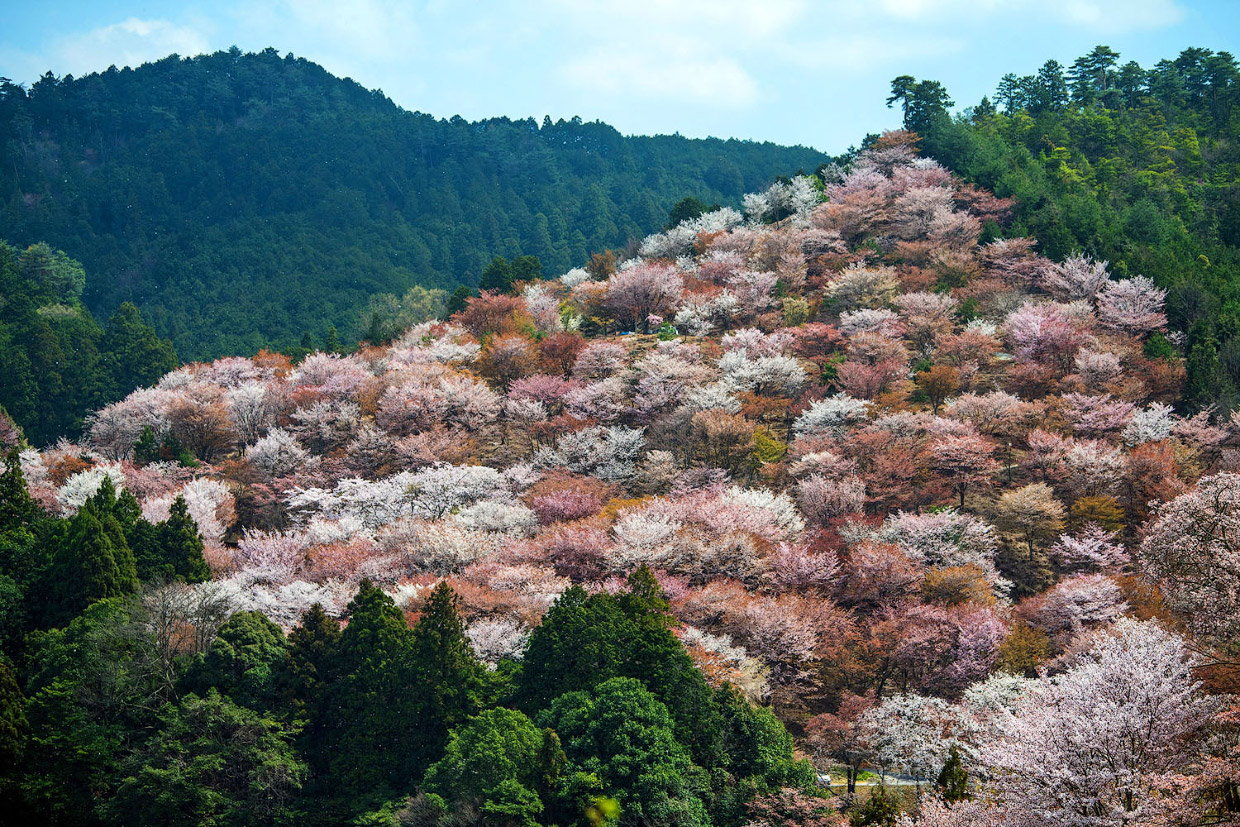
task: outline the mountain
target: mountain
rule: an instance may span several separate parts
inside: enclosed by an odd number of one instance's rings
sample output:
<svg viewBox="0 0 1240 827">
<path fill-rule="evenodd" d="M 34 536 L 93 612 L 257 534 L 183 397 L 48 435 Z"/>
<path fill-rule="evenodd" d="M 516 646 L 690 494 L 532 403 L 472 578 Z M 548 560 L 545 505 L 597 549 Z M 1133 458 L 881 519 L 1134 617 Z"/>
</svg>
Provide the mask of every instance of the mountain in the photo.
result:
<svg viewBox="0 0 1240 827">
<path fill-rule="evenodd" d="M 7 82 L 0 86 L 0 216 L 7 240 L 21 247 L 41 240 L 81 261 L 90 275 L 82 299 L 95 316 L 106 319 L 122 301 L 132 301 L 184 358 L 194 359 L 296 344 L 306 332 L 323 338 L 332 324 L 346 341 L 363 335 L 363 307 L 374 294 L 403 294 L 413 285 L 444 289 L 474 282 L 492 256 L 536 255 L 550 275 L 584 263 L 588 255 L 662 228 L 672 205 L 686 196 L 730 204 L 779 175 L 813 170 L 829 158 L 815 149 L 733 140 L 695 140 L 674 136 L 626 137 L 602 122 L 439 119 L 398 107 L 379 92 L 333 76 L 312 62 L 268 49 L 253 55 L 234 50 L 186 59 L 174 55 L 149 65 L 74 78 L 46 75 L 27 90 Z"/>
</svg>

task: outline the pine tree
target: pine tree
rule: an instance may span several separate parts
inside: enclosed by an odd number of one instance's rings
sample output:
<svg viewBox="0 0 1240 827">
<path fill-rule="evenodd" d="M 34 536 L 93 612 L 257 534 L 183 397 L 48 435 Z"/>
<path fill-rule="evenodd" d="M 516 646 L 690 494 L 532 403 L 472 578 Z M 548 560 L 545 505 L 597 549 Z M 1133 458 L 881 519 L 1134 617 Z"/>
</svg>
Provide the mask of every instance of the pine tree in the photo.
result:
<svg viewBox="0 0 1240 827">
<path fill-rule="evenodd" d="M 413 631 L 412 657 L 419 687 L 421 731 L 421 750 L 427 764 L 439 754 L 447 740 L 449 730 L 462 724 L 482 707 L 485 684 L 482 666 L 476 658 L 465 635 L 465 628 L 459 614 L 460 599 L 447 583 L 440 582 L 431 593 L 423 614 Z"/>
<path fill-rule="evenodd" d="M 94 601 L 134 593 L 139 585 L 134 559 L 119 523 L 111 513 L 101 513 L 91 500 L 70 521 L 58 545 L 52 567 L 53 587 L 59 597 L 58 606 L 50 607 L 58 621 L 68 620 Z"/>
<path fill-rule="evenodd" d="M 954 744 L 950 749 L 948 758 L 935 783 L 943 800 L 947 802 L 955 802 L 963 800 L 969 797 L 967 786 L 968 782 L 968 775 L 964 767 L 958 748 Z"/>
<path fill-rule="evenodd" d="M 31 524 L 38 517 L 39 509 L 29 494 L 21 468 L 17 451 L 14 447 L 7 454 L 4 461 L 4 471 L 0 475 L 0 532 Z"/>
<path fill-rule="evenodd" d="M 187 504 L 182 496 L 177 496 L 170 510 L 169 518 L 158 525 L 158 543 L 165 566 L 170 569 L 172 574 L 190 583 L 204 582 L 210 578 L 210 571 L 203 555 L 204 543 L 196 523 L 189 514 Z"/>
</svg>

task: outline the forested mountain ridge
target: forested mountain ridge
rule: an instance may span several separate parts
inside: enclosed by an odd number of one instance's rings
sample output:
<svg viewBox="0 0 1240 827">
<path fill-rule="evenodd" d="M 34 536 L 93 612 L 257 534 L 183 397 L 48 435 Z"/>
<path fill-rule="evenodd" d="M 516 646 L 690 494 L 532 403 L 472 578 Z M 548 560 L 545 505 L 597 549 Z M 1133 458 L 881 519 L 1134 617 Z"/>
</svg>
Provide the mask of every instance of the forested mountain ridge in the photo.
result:
<svg viewBox="0 0 1240 827">
<path fill-rule="evenodd" d="M 132 300 L 184 358 L 202 358 L 295 344 L 307 331 L 320 338 L 333 323 L 347 341 L 362 335 L 362 308 L 374 293 L 402 294 L 412 285 L 444 288 L 473 282 L 492 256 L 536 255 L 549 271 L 563 272 L 598 251 L 661 228 L 673 203 L 688 195 L 725 204 L 783 174 L 812 170 L 828 158 L 813 149 L 731 140 L 691 140 L 678 136 L 626 137 L 603 123 L 443 119 L 403 110 L 381 95 L 294 56 L 234 50 L 185 59 L 174 56 L 141 67 L 59 79 L 49 73 L 27 90 L 6 81 L 0 88 L 0 217 L 7 239 L 20 247 L 43 240 L 83 262 L 91 277 L 82 298 L 96 316 L 106 318 L 122 301 Z"/>
<path fill-rule="evenodd" d="M 902 76 L 893 81 L 890 104 L 901 106 L 906 127 L 921 134 L 923 150 L 969 182 L 1015 200 L 1012 230 L 1036 237 L 1041 253 L 1058 259 L 1078 250 L 1111 262 L 1117 272 L 1147 274 L 1168 291 L 1167 310 L 1171 327 L 1189 337 L 1187 403 L 1236 408 L 1240 376 L 1240 68 L 1233 54 L 1192 47 L 1147 69 L 1100 45 L 1067 67 L 1052 58 L 1031 76 L 1008 74 L 998 81 L 993 101 L 989 96 L 952 119 L 949 92 L 941 83 Z"/>
</svg>

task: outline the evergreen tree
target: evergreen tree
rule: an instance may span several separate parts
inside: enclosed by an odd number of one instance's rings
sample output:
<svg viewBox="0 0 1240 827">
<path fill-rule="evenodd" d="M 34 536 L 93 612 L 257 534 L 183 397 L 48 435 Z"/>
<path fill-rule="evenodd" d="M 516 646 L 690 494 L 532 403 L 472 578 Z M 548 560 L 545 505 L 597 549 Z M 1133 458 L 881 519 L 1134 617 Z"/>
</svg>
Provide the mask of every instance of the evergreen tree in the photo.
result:
<svg viewBox="0 0 1240 827">
<path fill-rule="evenodd" d="M 324 690 L 321 701 L 311 713 L 310 726 L 321 736 L 319 742 L 308 744 L 312 766 L 317 770 L 316 785 L 348 812 L 358 812 L 411 787 L 430 763 L 424 750 L 427 739 L 422 728 L 430 726 L 440 731 L 439 723 L 422 718 L 421 690 L 415 676 L 416 664 L 413 635 L 392 599 L 368 581 L 363 581 L 348 608 L 349 623 L 340 636 L 333 670 L 339 677 Z"/>
<path fill-rule="evenodd" d="M 462 285 L 453 292 L 446 303 L 443 313 L 444 318 L 449 318 L 455 314 L 463 311 L 467 308 L 469 299 L 474 295 L 473 290 L 467 286 Z"/>
<path fill-rule="evenodd" d="M 478 285 L 480 290 L 484 290 L 505 293 L 510 292 L 514 279 L 514 272 L 511 262 L 501 256 L 495 256 L 483 270 Z"/>
<path fill-rule="evenodd" d="M 424 767 L 439 754 L 446 743 L 449 730 L 460 725 L 482 708 L 485 688 L 484 669 L 473 654 L 459 614 L 460 599 L 446 583 L 440 582 L 432 592 L 412 635 L 411 662 L 415 671 L 419 701 L 419 759 Z"/>
<path fill-rule="evenodd" d="M 948 758 L 938 776 L 935 783 L 941 797 L 948 802 L 956 802 L 968 798 L 968 775 L 965 769 L 957 747 L 953 744 L 950 749 Z"/>
<path fill-rule="evenodd" d="M 110 481 L 106 477 L 99 493 L 85 504 L 64 528 L 52 565 L 53 587 L 59 598 L 56 606 L 48 607 L 59 621 L 66 621 L 94 601 L 134 593 L 139 585 L 134 559 L 121 526 L 107 504 L 115 502 Z"/>
<path fill-rule="evenodd" d="M 210 570 L 203 555 L 204 543 L 196 523 L 189 514 L 187 504 L 182 496 L 177 496 L 170 509 L 169 517 L 157 526 L 157 544 L 161 554 L 164 571 L 189 583 L 203 582 L 210 579 Z"/>
<path fill-rule="evenodd" d="M 4 472 L 0 474 L 0 533 L 32 524 L 37 518 L 41 511 L 30 496 L 27 488 L 16 448 L 11 448 L 4 458 Z"/>
<path fill-rule="evenodd" d="M 153 385 L 165 374 L 176 368 L 178 362 L 174 347 L 169 340 L 160 338 L 144 320 L 138 308 L 130 302 L 123 302 L 109 319 L 101 345 L 103 365 L 112 383 L 107 393 L 110 399 L 121 398 L 137 388 Z"/>
<path fill-rule="evenodd" d="M 342 345 L 336 328 L 333 324 L 328 327 L 327 333 L 324 340 L 323 351 L 329 353 L 338 354 L 342 352 Z"/>
</svg>

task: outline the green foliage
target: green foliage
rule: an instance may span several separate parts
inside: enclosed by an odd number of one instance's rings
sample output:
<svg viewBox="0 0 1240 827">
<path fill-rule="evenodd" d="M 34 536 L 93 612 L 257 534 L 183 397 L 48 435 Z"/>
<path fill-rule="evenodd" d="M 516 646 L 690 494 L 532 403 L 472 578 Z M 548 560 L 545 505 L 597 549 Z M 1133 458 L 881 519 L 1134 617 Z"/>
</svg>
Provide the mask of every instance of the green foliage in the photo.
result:
<svg viewBox="0 0 1240 827">
<path fill-rule="evenodd" d="M 712 212 L 721 208 L 719 202 L 711 205 L 694 196 L 688 196 L 675 203 L 668 213 L 668 219 L 665 225 L 666 229 L 674 228 L 682 222 L 696 218 L 706 213 Z"/>
<path fill-rule="evenodd" d="M 400 611 L 386 594 L 366 580 L 348 607 L 349 623 L 340 636 L 332 667 L 339 679 L 324 688 L 319 704 L 309 713 L 317 741 L 304 743 L 313 769 L 325 780 L 330 779 L 330 792 L 346 801 L 363 801 L 369 796 L 385 801 L 418 779 L 429 762 L 422 749 L 420 706 L 413 671 L 413 635 Z"/>
<path fill-rule="evenodd" d="M 552 791 L 547 782 L 557 782 L 559 778 L 546 776 L 546 757 L 542 755 L 544 736 L 523 713 L 498 707 L 483 712 L 452 733 L 443 757 L 428 769 L 423 784 L 425 790 L 440 795 L 456 808 L 465 805 L 477 807 L 487 823 L 533 825 L 544 808 L 540 795 Z M 564 759 L 561 752 L 551 760 L 562 763 Z"/>
<path fill-rule="evenodd" d="M 201 698 L 192 694 L 166 708 L 160 717 L 159 729 L 151 739 L 124 761 L 116 793 L 100 807 L 106 821 L 117 825 L 142 824 L 191 827 L 292 824 L 291 804 L 305 777 L 306 768 L 291 748 L 287 732 L 274 719 L 237 705 L 213 691 Z"/>
<path fill-rule="evenodd" d="M 706 791 L 707 774 L 693 763 L 687 750 L 676 740 L 667 707 L 656 699 L 638 679 L 613 678 L 597 685 L 592 691 L 573 691 L 560 696 L 539 718 L 539 722 L 554 729 L 562 739 L 570 773 L 598 777 L 606 794 L 614 795 L 620 805 L 620 825 L 710 825 L 702 797 Z"/>
<path fill-rule="evenodd" d="M 28 724 L 25 713 L 25 701 L 12 666 L 5 658 L 0 657 L 0 800 L 4 799 L 9 791 L 8 788 L 20 767 L 29 732 Z"/>
<path fill-rule="evenodd" d="M 97 600 L 131 594 L 137 590 L 138 580 L 134 557 L 121 524 L 114 512 L 115 498 L 110 480 L 105 478 L 98 493 L 88 500 L 65 527 L 52 562 L 52 577 L 57 598 L 56 605 L 48 608 L 58 618 L 70 618 Z"/>
<path fill-rule="evenodd" d="M 186 359 L 294 347 L 304 331 L 323 332 L 334 322 L 346 344 L 365 337 L 369 321 L 361 312 L 372 294 L 403 296 L 412 286 L 447 290 L 475 280 L 492 257 L 537 256 L 548 273 L 557 274 L 586 261 L 591 252 L 611 248 L 661 228 L 672 205 L 690 191 L 707 201 L 736 204 L 744 193 L 765 187 L 777 173 L 814 168 L 828 159 L 813 149 L 731 140 L 690 140 L 679 136 L 625 137 L 605 123 L 497 118 L 473 123 L 402 110 L 385 97 L 300 58 L 267 49 L 257 55 L 223 51 L 187 59 L 174 56 L 141 67 L 59 79 L 49 74 L 25 90 L 9 83 L 0 99 L 0 146 L 10 148 L 0 169 L 0 223 L 10 238 L 25 245 L 44 239 L 86 264 L 85 304 L 101 317 L 132 300 Z"/>
<path fill-rule="evenodd" d="M 438 317 L 444 313 L 446 291 L 435 289 L 428 290 L 417 285 L 408 289 L 401 298 L 391 294 L 378 294 L 370 297 L 363 315 L 365 322 L 365 340 L 374 345 L 386 345 L 406 330 L 420 323 Z M 338 352 L 340 348 L 340 341 L 334 325 L 328 330 Z"/>
<path fill-rule="evenodd" d="M 0 378 L 0 402 L 34 444 L 41 445 L 80 431 L 86 413 L 123 396 L 139 386 L 151 384 L 178 364 L 170 342 L 158 338 L 133 305 L 126 302 L 114 313 L 105 331 L 63 283 L 75 284 L 81 265 L 45 244 L 37 244 L 20 253 L 6 243 L 0 242 Z M 60 287 L 46 287 L 48 278 Z M 47 275 L 48 271 L 64 272 L 59 276 Z"/>
<path fill-rule="evenodd" d="M 244 611 L 233 614 L 221 628 L 207 652 L 198 655 L 186 669 L 181 682 L 187 690 L 202 695 L 213 689 L 225 695 L 235 703 L 262 711 L 271 707 L 279 674 L 287 655 L 287 646 L 283 631 L 260 612 Z"/>
<path fill-rule="evenodd" d="M 446 583 L 440 582 L 432 592 L 421 617 L 413 631 L 411 651 L 419 697 L 418 746 L 423 767 L 441 752 L 446 743 L 449 730 L 460 725 L 483 707 L 486 684 L 484 677 L 485 669 L 476 658 L 465 635 L 465 628 L 459 614 L 460 599 Z"/>
<path fill-rule="evenodd" d="M 552 607 L 531 637 L 520 678 L 519 694 L 526 709 L 532 711 L 546 708 L 554 698 L 567 691 L 587 690 L 613 677 L 628 677 L 643 681 L 651 693 L 670 710 L 678 738 L 689 747 L 695 760 L 708 768 L 720 761 L 721 721 L 709 688 L 670 628 L 666 602 L 649 571 L 642 568 L 630 578 L 630 592 L 614 597 L 605 593 L 588 596 L 579 586 L 568 589 Z"/>
<path fill-rule="evenodd" d="M 134 543 L 136 570 L 137 576 L 142 580 L 179 578 L 190 583 L 207 581 L 211 575 L 203 555 L 204 543 L 196 523 L 189 514 L 184 498 L 178 495 L 170 508 L 169 517 L 151 530 L 142 531 L 142 542 Z"/>
<path fill-rule="evenodd" d="M 948 802 L 956 802 L 968 798 L 968 774 L 964 767 L 958 748 L 953 744 L 950 749 L 948 758 L 936 780 L 935 785 L 941 797 Z"/>
<path fill-rule="evenodd" d="M 877 824 L 886 827 L 894 825 L 901 814 L 902 810 L 897 796 L 886 789 L 885 785 L 870 786 L 870 794 L 849 813 L 850 823 L 855 827 L 870 827 Z"/>
</svg>

